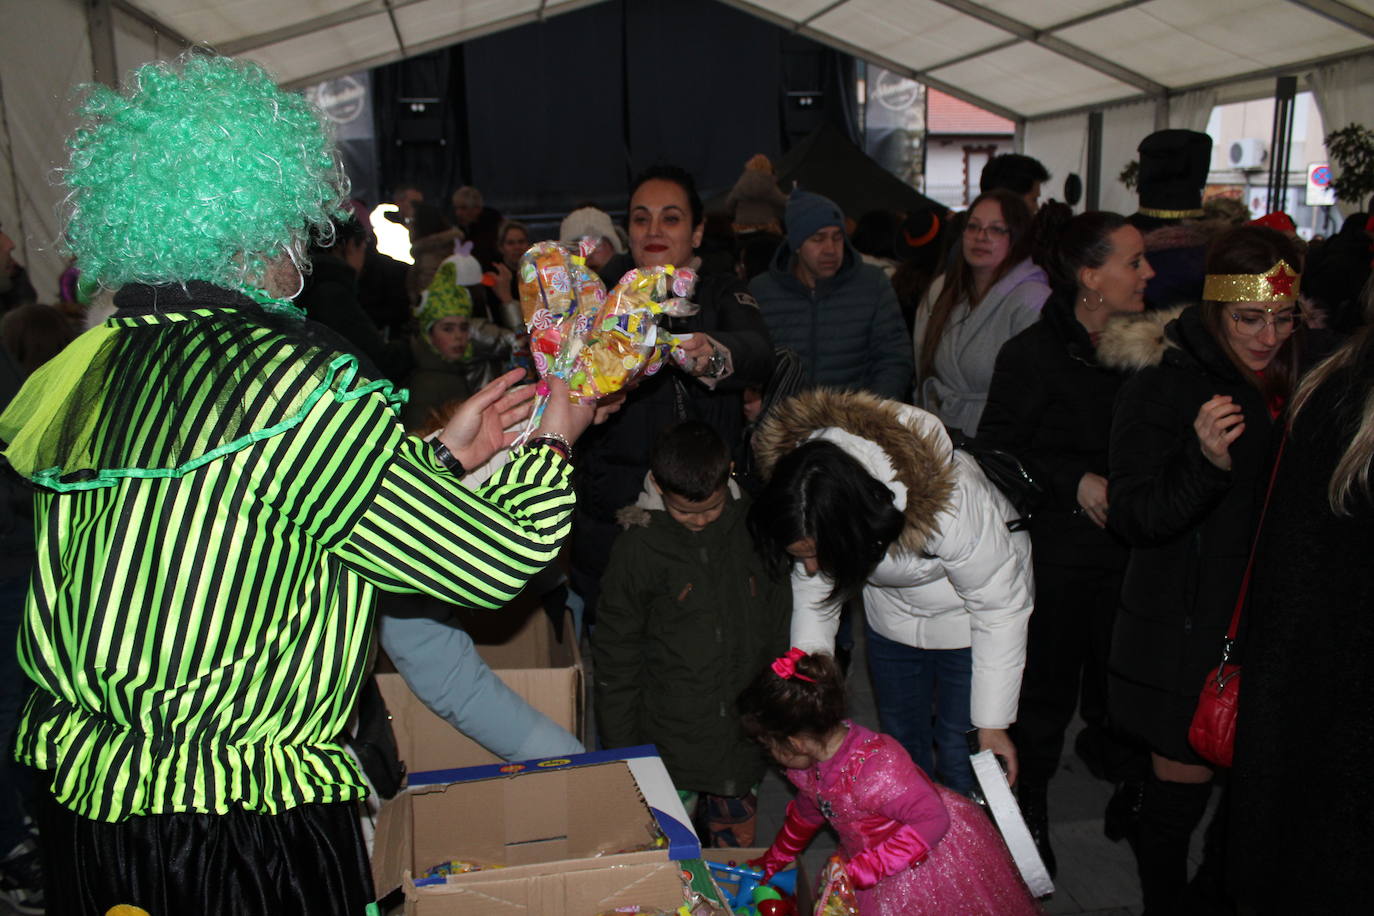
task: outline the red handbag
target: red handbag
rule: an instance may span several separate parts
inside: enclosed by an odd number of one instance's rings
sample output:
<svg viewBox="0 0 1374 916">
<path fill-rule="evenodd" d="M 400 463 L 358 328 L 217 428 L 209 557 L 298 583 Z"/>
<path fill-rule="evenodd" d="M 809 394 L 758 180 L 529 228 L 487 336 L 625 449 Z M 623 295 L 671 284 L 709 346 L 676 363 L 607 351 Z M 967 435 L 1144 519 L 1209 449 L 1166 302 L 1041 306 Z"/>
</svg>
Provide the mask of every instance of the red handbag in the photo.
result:
<svg viewBox="0 0 1374 916">
<path fill-rule="evenodd" d="M 1228 768 L 1232 766 L 1241 681 L 1241 666 L 1231 662 L 1240 619 L 1248 591 L 1255 554 L 1286 438 L 1280 442 L 1251 552 L 1223 646 L 1221 660 L 1217 667 L 1209 672 L 1204 682 L 1188 733 L 1189 743 L 1199 755 L 1213 764 Z"/>
</svg>

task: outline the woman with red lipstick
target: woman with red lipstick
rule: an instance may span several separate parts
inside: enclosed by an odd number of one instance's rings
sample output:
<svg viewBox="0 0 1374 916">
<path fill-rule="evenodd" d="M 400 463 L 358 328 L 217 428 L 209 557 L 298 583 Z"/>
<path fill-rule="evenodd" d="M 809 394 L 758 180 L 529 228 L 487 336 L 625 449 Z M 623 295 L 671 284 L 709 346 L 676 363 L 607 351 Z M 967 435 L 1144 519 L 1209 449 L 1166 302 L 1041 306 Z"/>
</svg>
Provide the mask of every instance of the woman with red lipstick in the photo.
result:
<svg viewBox="0 0 1374 916">
<path fill-rule="evenodd" d="M 937 294 L 934 285 L 917 312 L 914 337 L 917 372 L 916 404 L 939 417 L 957 441 L 975 436 L 985 403 L 997 355 L 1005 341 L 1036 322 L 1050 291 L 1045 272 L 1030 259 L 1033 237 L 1030 212 L 1022 196 L 1003 190 L 991 190 L 977 197 L 969 210 L 958 252 Z"/>
<path fill-rule="evenodd" d="M 1188 728 L 1206 672 L 1215 666 L 1245 571 L 1279 432 L 1278 416 L 1295 378 L 1300 256 L 1294 242 L 1272 229 L 1246 226 L 1218 237 L 1208 252 L 1203 300 L 1161 328 L 1140 322 L 1118 334 L 1110 327 L 1097 351 L 1101 360 L 1139 370 L 1120 390 L 1110 438 L 1108 527 L 1131 546 L 1113 632 L 1109 666 L 1109 702 L 1113 724 L 1144 741 L 1152 755 L 1143 795 L 1136 854 L 1147 916 L 1191 912 L 1189 896 L 1208 895 L 1219 883 L 1224 823 L 1213 822 L 1199 876 L 1189 887 L 1186 874 L 1189 839 L 1207 805 L 1214 770 L 1188 746 Z"/>
<path fill-rule="evenodd" d="M 1028 826 L 1052 877 L 1056 866 L 1048 835 L 1047 788 L 1058 766 L 1067 727 L 1080 703 L 1084 720 L 1106 736 L 1106 655 L 1127 552 L 1121 540 L 1106 530 L 1108 447 L 1114 401 L 1125 374 L 1098 361 L 1096 344 L 1110 320 L 1143 312 L 1145 286 L 1154 273 L 1146 259 L 1142 234 L 1117 213 L 1089 212 L 1074 216 L 1064 204 L 1045 205 L 1040 239 L 1053 290 L 1037 322 L 1008 341 L 999 352 L 978 435 L 978 445 L 1008 451 L 1022 461 L 1047 491 L 1031 527 L 1036 594 L 1017 720 L 1013 732 L 1022 759 L 1018 796 Z M 1125 781 L 1126 773 L 1111 773 L 1113 780 Z"/>
<path fill-rule="evenodd" d="M 621 411 L 578 446 L 582 456 L 575 481 L 579 499 L 573 539 L 573 585 L 587 603 L 588 623 L 594 621 L 595 603 L 611 544 L 619 530 L 614 517 L 619 509 L 634 504 L 648 475 L 650 447 L 662 431 L 686 419 L 700 420 L 711 426 L 728 444 L 738 441 L 743 428 L 742 393 L 746 387 L 763 387 L 773 370 L 773 345 L 757 303 L 733 271 L 700 274 L 692 299 L 701 307 L 697 315 L 668 319 L 668 330 L 685 337 L 683 366 L 672 366 L 641 382 L 628 394 Z M 704 232 L 704 209 L 691 175 L 676 166 L 659 165 L 642 172 L 634 181 L 627 211 L 631 254 L 636 268 L 663 266 L 700 268 L 695 252 Z"/>
</svg>

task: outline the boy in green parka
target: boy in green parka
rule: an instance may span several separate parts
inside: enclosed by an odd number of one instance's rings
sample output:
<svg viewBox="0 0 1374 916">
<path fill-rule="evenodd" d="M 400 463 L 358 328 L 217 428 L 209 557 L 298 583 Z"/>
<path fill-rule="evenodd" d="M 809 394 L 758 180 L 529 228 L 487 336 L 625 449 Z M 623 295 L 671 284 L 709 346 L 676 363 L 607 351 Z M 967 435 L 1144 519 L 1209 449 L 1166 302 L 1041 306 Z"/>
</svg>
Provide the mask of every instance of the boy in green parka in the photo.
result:
<svg viewBox="0 0 1374 916">
<path fill-rule="evenodd" d="M 786 650 L 791 608 L 790 583 L 772 574 L 756 551 L 747 527 L 748 501 L 731 487 L 729 449 L 710 425 L 689 420 L 663 432 L 650 455 L 652 489 L 661 497 L 661 508 L 644 506 L 652 497 L 619 513 L 625 528 L 616 541 L 604 576 L 593 635 L 595 712 L 602 744 L 607 748 L 655 744 L 689 812 L 709 826 L 706 841 L 715 846 L 754 846 L 757 787 L 767 763 L 759 748 L 741 729 L 734 700 L 761 667 Z"/>
</svg>

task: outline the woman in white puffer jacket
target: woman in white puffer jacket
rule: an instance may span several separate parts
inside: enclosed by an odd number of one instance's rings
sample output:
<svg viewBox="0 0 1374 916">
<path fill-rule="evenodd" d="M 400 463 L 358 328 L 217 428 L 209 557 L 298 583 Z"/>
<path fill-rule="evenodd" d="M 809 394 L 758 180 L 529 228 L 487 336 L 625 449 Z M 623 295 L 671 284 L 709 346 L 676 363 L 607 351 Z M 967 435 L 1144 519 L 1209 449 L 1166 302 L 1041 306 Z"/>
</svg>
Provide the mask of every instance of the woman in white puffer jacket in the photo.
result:
<svg viewBox="0 0 1374 916">
<path fill-rule="evenodd" d="M 749 522 L 763 554 L 793 563 L 792 644 L 807 651 L 832 651 L 840 604 L 861 592 L 866 613 L 867 658 L 874 685 L 881 730 L 897 738 L 921 767 L 952 788 L 967 793 L 974 786 L 965 732 L 977 727 L 980 745 L 1003 757 L 1014 782 L 1017 759 L 1006 730 L 1016 716 L 1033 594 L 1029 536 L 1007 528 L 1017 514 L 969 455 L 954 450 L 938 418 L 920 409 L 865 394 L 818 389 L 777 405 L 756 434 L 754 447 L 768 484 L 755 501 Z"/>
</svg>

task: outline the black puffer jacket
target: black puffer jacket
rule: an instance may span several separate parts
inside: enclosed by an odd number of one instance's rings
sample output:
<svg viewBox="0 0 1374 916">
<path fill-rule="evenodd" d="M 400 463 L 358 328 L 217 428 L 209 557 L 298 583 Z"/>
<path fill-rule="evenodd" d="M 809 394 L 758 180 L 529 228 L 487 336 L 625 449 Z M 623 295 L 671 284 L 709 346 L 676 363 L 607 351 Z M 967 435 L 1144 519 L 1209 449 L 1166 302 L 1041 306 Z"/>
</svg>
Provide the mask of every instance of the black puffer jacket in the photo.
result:
<svg viewBox="0 0 1374 916">
<path fill-rule="evenodd" d="M 1108 442 L 1115 398 L 1125 376 L 1120 369 L 1100 365 L 1088 334 L 1075 317 L 1073 302 L 1057 295 L 1046 302 L 1039 321 L 1010 339 L 1000 350 L 977 438 L 978 445 L 1007 451 L 1019 458 L 1046 490 L 1046 503 L 1037 510 L 1031 529 L 1035 559 L 1064 566 L 1120 569 L 1125 564 L 1126 550 L 1119 538 L 1093 524 L 1080 510 L 1077 491 L 1084 473 L 1108 474 Z"/>
<path fill-rule="evenodd" d="M 1209 668 L 1215 665 L 1243 576 L 1271 462 L 1275 424 L 1260 392 L 1243 377 L 1203 324 L 1197 307 L 1188 308 L 1162 331 L 1146 317 L 1101 340 L 1099 359 L 1139 371 L 1123 385 L 1118 400 L 1110 439 L 1109 526 L 1131 546 L 1110 657 L 1111 673 L 1133 683 L 1183 696 L 1196 695 Z M 1232 471 L 1221 471 L 1203 456 L 1193 423 L 1201 405 L 1217 394 L 1230 395 L 1243 409 L 1246 429 L 1230 448 Z"/>
</svg>

